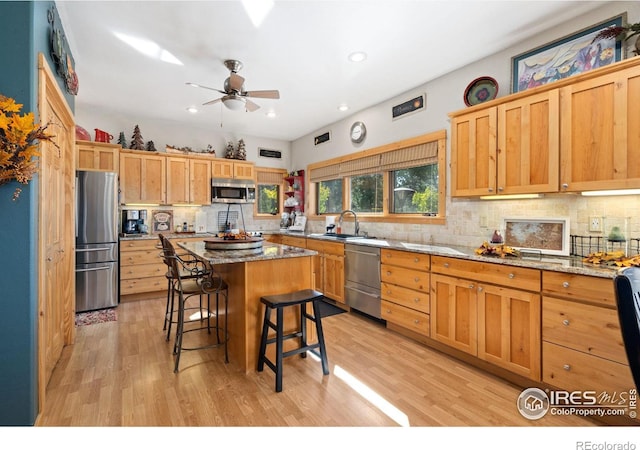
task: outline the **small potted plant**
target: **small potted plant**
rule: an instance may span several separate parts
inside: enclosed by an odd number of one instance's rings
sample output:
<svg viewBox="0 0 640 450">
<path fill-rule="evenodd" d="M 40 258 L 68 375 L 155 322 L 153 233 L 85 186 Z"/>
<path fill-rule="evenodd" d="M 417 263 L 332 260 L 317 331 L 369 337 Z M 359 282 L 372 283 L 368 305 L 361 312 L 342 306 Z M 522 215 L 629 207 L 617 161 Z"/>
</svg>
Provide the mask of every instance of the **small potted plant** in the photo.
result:
<svg viewBox="0 0 640 450">
<path fill-rule="evenodd" d="M 0 95 L 0 186 L 15 180 L 26 185 L 37 171 L 38 167 L 38 141 L 52 141 L 53 136 L 45 133 L 46 127 L 34 122 L 34 113 L 19 114 L 23 105 L 16 103 L 14 99 Z M 14 192 L 13 197 L 14 201 L 19 197 L 21 190 L 18 186 Z"/>
<path fill-rule="evenodd" d="M 618 41 L 625 41 L 635 36 L 637 36 L 635 43 L 635 53 L 640 55 L 640 23 L 636 23 L 632 24 L 628 24 L 623 26 L 617 26 L 613 25 L 602 30 L 596 35 L 593 41 L 594 42 L 601 39 L 610 39 L 614 38 Z"/>
</svg>

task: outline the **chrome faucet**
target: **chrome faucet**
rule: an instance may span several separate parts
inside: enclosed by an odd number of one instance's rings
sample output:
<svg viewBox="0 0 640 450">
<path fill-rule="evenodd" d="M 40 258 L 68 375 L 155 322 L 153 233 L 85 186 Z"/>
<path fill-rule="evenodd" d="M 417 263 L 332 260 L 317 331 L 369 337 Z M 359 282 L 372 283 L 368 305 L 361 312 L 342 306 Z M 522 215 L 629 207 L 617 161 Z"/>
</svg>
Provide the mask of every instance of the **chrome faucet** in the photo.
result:
<svg viewBox="0 0 640 450">
<path fill-rule="evenodd" d="M 340 214 L 339 219 L 339 227 L 342 228 L 343 220 L 344 215 L 347 213 L 351 213 L 354 217 L 355 235 L 357 236 L 359 233 L 359 224 L 357 218 L 357 216 L 355 212 L 351 210 L 345 210 Z"/>
</svg>

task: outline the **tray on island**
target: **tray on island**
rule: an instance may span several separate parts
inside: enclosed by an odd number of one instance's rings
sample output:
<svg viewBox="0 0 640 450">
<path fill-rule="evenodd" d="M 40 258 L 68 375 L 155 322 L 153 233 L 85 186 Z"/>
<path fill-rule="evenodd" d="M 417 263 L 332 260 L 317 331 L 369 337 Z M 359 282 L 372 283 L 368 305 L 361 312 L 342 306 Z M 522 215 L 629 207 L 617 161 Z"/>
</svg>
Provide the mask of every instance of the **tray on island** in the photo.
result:
<svg viewBox="0 0 640 450">
<path fill-rule="evenodd" d="M 240 250 L 261 248 L 263 245 L 263 238 L 259 237 L 250 237 L 248 236 L 241 239 L 228 239 L 217 237 L 204 238 L 205 248 L 212 250 Z"/>
</svg>

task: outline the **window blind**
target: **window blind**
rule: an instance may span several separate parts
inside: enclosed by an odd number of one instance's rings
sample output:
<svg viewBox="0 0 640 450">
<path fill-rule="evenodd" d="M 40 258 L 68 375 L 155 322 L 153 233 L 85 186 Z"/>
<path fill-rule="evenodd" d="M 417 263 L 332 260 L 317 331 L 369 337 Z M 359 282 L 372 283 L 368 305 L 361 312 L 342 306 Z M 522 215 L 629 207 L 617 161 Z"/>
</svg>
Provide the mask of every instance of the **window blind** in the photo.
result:
<svg viewBox="0 0 640 450">
<path fill-rule="evenodd" d="M 429 164 L 437 164 L 438 156 L 438 142 L 435 141 L 383 153 L 382 152 L 379 171 L 384 171 L 404 169 L 412 167 L 428 165 Z"/>
<path fill-rule="evenodd" d="M 257 170 L 256 173 L 257 184 L 282 184 L 284 180 L 286 173 L 283 171 L 263 171 Z"/>
<path fill-rule="evenodd" d="M 312 169 L 311 168 L 310 175 L 310 181 L 315 183 L 316 182 L 331 180 L 335 179 L 340 178 L 340 164 L 332 164 Z"/>
</svg>

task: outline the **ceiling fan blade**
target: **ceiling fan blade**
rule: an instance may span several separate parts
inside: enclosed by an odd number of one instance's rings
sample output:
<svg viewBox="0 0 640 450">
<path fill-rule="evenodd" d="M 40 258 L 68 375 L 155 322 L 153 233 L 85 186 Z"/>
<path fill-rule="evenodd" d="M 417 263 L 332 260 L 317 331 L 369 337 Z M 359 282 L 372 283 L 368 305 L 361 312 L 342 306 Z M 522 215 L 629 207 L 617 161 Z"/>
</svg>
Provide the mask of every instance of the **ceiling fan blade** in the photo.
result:
<svg viewBox="0 0 640 450">
<path fill-rule="evenodd" d="M 255 91 L 248 91 L 243 93 L 243 96 L 247 97 L 262 98 L 274 99 L 278 99 L 280 98 L 279 91 L 277 90 L 257 90 Z"/>
<path fill-rule="evenodd" d="M 261 107 L 257 104 L 251 101 L 252 100 L 245 99 L 246 101 L 245 105 L 246 109 L 248 112 L 252 112 L 260 108 Z"/>
<path fill-rule="evenodd" d="M 231 72 L 229 79 L 229 86 L 232 91 L 241 92 L 245 79 L 234 72 Z"/>
<path fill-rule="evenodd" d="M 203 106 L 210 105 L 221 101 L 223 99 L 221 98 L 217 98 L 219 99 L 215 99 L 205 103 L 203 103 Z"/>
<path fill-rule="evenodd" d="M 223 91 L 218 89 L 205 86 L 190 82 L 185 83 L 190 86 L 195 87 L 207 89 L 225 94 L 227 93 Z"/>
</svg>

